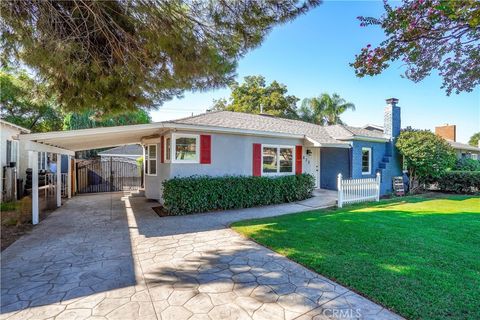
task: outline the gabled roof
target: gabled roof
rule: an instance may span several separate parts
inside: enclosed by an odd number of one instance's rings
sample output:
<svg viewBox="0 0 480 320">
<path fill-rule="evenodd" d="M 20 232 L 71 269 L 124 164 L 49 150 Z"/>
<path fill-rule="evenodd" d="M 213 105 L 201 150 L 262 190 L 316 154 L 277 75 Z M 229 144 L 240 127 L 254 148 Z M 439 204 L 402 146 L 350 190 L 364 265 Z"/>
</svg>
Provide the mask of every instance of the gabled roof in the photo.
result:
<svg viewBox="0 0 480 320">
<path fill-rule="evenodd" d="M 380 125 L 371 124 L 367 124 L 362 127 L 364 129 L 370 130 L 374 130 L 382 132 L 384 131 L 384 127 Z"/>
<path fill-rule="evenodd" d="M 21 133 L 28 133 L 32 132 L 30 130 L 17 125 L 10 122 L 6 121 L 2 119 L 0 119 L 0 123 L 11 127 L 17 130 Z"/>
<path fill-rule="evenodd" d="M 321 145 L 328 145 L 349 144 L 344 140 L 351 140 L 359 137 L 377 139 L 382 141 L 386 139 L 382 133 L 371 131 L 364 129 L 340 125 L 328 126 L 322 126 L 297 120 L 287 119 L 266 115 L 259 115 L 235 112 L 227 111 L 214 111 L 186 118 L 170 121 L 167 123 L 218 127 L 251 130 L 301 135 L 305 135 L 306 138 L 314 141 Z"/>
<path fill-rule="evenodd" d="M 141 145 L 137 144 L 131 144 L 133 145 L 128 145 L 120 146 L 106 150 L 103 151 L 98 153 L 100 155 L 105 155 L 103 156 L 110 155 L 108 156 L 115 155 L 126 155 L 137 156 L 141 156 L 143 155 L 143 151 Z"/>
<path fill-rule="evenodd" d="M 480 148 L 463 143 L 457 142 L 450 140 L 446 140 L 454 149 L 459 150 L 475 151 L 479 153 L 480 153 Z"/>
</svg>

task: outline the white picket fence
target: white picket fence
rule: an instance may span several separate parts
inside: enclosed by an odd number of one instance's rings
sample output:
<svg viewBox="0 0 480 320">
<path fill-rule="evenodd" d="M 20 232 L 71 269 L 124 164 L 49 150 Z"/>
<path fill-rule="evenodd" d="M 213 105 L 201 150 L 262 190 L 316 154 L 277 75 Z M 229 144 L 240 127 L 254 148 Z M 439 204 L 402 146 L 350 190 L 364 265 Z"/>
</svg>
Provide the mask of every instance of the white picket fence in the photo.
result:
<svg viewBox="0 0 480 320">
<path fill-rule="evenodd" d="M 363 202 L 370 201 L 379 201 L 380 193 L 380 173 L 377 173 L 376 178 L 350 179 L 343 179 L 342 174 L 338 174 L 337 184 L 338 188 L 338 207 L 343 207 L 343 204 Z"/>
</svg>

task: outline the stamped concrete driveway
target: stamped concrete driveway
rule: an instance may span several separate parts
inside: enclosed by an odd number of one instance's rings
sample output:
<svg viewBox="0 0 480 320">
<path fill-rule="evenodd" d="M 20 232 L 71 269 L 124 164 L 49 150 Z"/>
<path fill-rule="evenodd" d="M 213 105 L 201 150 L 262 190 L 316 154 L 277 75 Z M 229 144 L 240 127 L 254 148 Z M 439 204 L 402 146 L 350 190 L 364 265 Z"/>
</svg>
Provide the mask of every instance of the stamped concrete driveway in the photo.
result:
<svg viewBox="0 0 480 320">
<path fill-rule="evenodd" d="M 315 273 L 237 234 L 226 226 L 231 222 L 254 217 L 264 217 L 311 209 L 312 201 L 305 204 L 291 204 L 178 217 L 159 218 L 151 208 L 156 203 L 116 193 L 75 197 L 39 224 L 32 233 L 22 238 L 3 252 L 1 281 L 1 319 L 209 319 L 383 319 L 399 317 L 378 305 Z"/>
</svg>

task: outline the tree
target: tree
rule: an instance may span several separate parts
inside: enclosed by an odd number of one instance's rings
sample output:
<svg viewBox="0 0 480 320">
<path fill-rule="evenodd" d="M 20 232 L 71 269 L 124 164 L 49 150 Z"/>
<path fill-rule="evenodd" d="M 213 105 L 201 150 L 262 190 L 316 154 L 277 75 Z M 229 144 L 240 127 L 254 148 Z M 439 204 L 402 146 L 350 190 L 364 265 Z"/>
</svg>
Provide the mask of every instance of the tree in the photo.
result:
<svg viewBox="0 0 480 320">
<path fill-rule="evenodd" d="M 480 138 L 480 132 L 476 132 L 478 133 L 473 134 L 470 138 L 468 142 L 469 144 L 470 145 L 475 147 L 479 147 L 479 143 L 478 145 Z"/>
<path fill-rule="evenodd" d="M 470 92 L 480 83 L 480 3 L 476 0 L 405 0 L 398 7 L 394 8 L 385 1 L 384 6 L 386 13 L 379 18 L 365 17 L 359 17 L 362 26 L 377 25 L 381 27 L 388 38 L 375 47 L 368 45 L 364 47 L 351 65 L 355 68 L 356 75 L 360 77 L 378 75 L 389 66 L 390 61 L 401 60 L 406 66 L 405 77 L 416 82 L 421 81 L 436 68 L 443 79 L 442 87 L 449 96 L 453 91 L 458 94 L 463 91 Z"/>
<path fill-rule="evenodd" d="M 410 190 L 414 192 L 419 187 L 439 177 L 449 168 L 453 167 L 456 160 L 455 151 L 447 142 L 447 141 L 428 130 L 403 130 L 396 143 L 399 152 L 403 157 L 404 164 L 408 171 L 410 179 Z"/>
<path fill-rule="evenodd" d="M 346 110 L 355 110 L 355 106 L 353 103 L 347 102 L 337 94 L 335 93 L 331 95 L 324 93 L 318 97 L 308 98 L 304 99 L 298 113 L 300 118 L 305 121 L 321 125 L 325 125 L 344 124 L 340 117 Z"/>
<path fill-rule="evenodd" d="M 230 85 L 231 95 L 228 101 L 224 99 L 215 100 L 213 109 L 218 110 L 223 110 L 257 114 L 261 112 L 284 118 L 297 118 L 296 109 L 296 104 L 299 99 L 292 95 L 287 95 L 287 89 L 285 85 L 274 81 L 267 86 L 263 76 L 246 76 L 242 85 L 235 82 Z"/>
<path fill-rule="evenodd" d="M 319 0 L 290 0 L 268 1 L 246 0 L 232 1 L 138 0 L 84 1 L 80 0 L 62 1 L 42 1 L 18 0 L 0 2 L 2 59 L 3 63 L 20 62 L 27 65 L 46 81 L 50 82 L 64 108 L 68 111 L 78 112 L 90 108 L 102 113 L 133 111 L 140 107 L 153 108 L 174 97 L 179 96 L 186 90 L 202 90 L 224 86 L 233 79 L 237 62 L 249 50 L 258 46 L 273 27 L 291 20 L 319 4 Z"/>
<path fill-rule="evenodd" d="M 124 125 L 145 124 L 151 122 L 151 118 L 145 110 L 141 110 L 128 112 L 121 114 L 108 117 L 102 117 L 95 111 L 86 111 L 82 113 L 70 113 L 66 115 L 63 124 L 63 130 L 71 130 L 101 127 L 119 126 Z"/>
<path fill-rule="evenodd" d="M 70 113 L 65 116 L 63 124 L 63 130 L 73 130 L 100 127 L 105 127 L 127 125 L 143 124 L 151 122 L 151 118 L 145 110 L 140 109 L 136 111 L 125 112 L 125 113 L 108 117 L 100 114 L 96 111 L 92 110 L 79 113 Z M 76 152 L 76 158 L 84 158 L 82 159 L 94 158 L 98 156 L 98 152 L 107 149 L 103 148 L 102 149 L 86 150 Z"/>
<path fill-rule="evenodd" d="M 3 68 L 0 72 L 0 103 L 1 107 L 0 114 L 2 119 L 28 129 L 34 132 L 41 132 L 61 130 L 63 121 L 63 114 L 55 103 L 55 99 L 49 93 L 51 89 L 43 84 L 39 84 L 24 71 L 15 72 Z"/>
</svg>

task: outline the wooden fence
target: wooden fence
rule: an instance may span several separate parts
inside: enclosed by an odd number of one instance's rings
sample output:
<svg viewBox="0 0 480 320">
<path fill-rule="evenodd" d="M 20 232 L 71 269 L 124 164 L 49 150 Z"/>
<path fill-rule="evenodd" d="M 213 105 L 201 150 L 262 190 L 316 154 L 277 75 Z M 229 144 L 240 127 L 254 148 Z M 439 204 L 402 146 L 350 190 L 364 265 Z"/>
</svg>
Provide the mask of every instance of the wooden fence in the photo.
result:
<svg viewBox="0 0 480 320">
<path fill-rule="evenodd" d="M 343 179 L 342 174 L 338 175 L 337 183 L 338 189 L 338 207 L 343 207 L 343 204 L 364 202 L 371 201 L 379 201 L 380 193 L 380 173 L 377 173 L 376 178 L 350 179 Z"/>
</svg>

